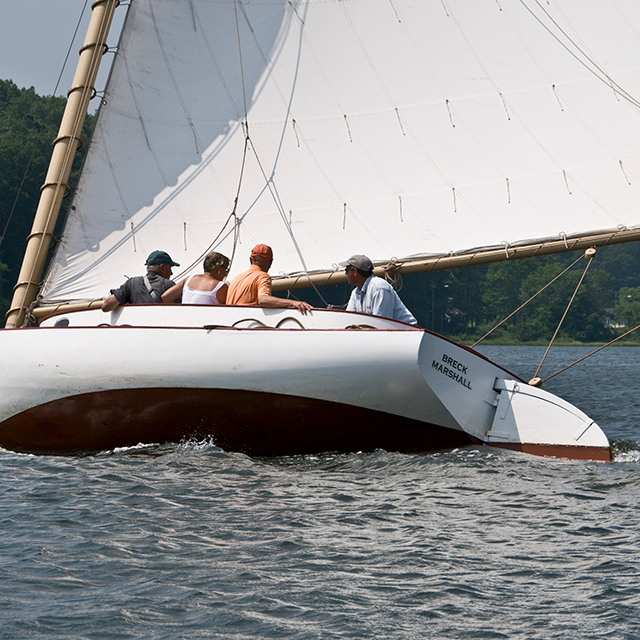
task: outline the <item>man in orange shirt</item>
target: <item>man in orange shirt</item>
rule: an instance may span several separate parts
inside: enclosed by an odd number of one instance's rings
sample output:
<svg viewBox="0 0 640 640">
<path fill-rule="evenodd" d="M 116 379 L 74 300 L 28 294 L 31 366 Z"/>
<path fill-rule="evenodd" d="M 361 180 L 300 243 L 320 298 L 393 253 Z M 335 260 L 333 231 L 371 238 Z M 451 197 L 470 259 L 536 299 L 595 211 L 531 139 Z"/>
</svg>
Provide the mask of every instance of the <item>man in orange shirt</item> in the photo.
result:
<svg viewBox="0 0 640 640">
<path fill-rule="evenodd" d="M 263 307 L 284 308 L 296 308 L 305 316 L 312 307 L 308 303 L 296 300 L 279 298 L 271 295 L 271 278 L 268 273 L 273 261 L 273 253 L 270 247 L 260 243 L 252 249 L 250 260 L 251 265 L 249 269 L 235 277 L 230 284 L 227 295 L 227 305 L 251 305 Z"/>
</svg>

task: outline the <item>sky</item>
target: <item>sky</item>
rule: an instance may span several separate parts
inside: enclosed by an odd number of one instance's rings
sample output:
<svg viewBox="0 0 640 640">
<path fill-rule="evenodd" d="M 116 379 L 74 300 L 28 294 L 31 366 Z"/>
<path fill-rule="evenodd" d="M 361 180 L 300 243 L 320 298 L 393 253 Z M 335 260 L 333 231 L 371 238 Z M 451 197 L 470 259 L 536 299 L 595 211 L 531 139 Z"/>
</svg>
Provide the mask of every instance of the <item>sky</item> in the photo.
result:
<svg viewBox="0 0 640 640">
<path fill-rule="evenodd" d="M 60 83 L 55 95 L 66 95 L 74 77 L 79 51 L 84 41 L 90 18 L 92 0 L 0 0 L 0 79 L 13 80 L 19 88 L 28 88 L 33 86 L 39 95 L 49 95 L 53 93 L 72 41 L 73 45 Z M 103 90 L 110 61 L 114 57 L 108 53 L 104 58 L 96 86 L 98 91 Z M 114 22 L 108 42 L 112 46 L 117 45 L 118 27 L 127 8 L 121 7 L 115 13 L 121 19 Z M 84 15 L 74 43 L 74 33 L 86 4 Z"/>
</svg>

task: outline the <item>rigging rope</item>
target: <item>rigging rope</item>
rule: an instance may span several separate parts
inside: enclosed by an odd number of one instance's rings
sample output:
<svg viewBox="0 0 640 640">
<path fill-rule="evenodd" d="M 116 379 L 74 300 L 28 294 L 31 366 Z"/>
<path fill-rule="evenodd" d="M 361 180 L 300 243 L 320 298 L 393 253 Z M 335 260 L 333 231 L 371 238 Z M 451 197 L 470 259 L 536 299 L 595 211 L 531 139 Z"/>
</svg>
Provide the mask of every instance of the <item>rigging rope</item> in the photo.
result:
<svg viewBox="0 0 640 640">
<path fill-rule="evenodd" d="M 249 138 L 247 133 L 245 138 L 245 142 L 236 196 L 234 200 L 234 206 L 232 211 L 227 218 L 219 233 L 204 251 L 187 267 L 176 277 L 180 278 L 185 274 L 203 259 L 209 252 L 216 243 L 226 228 L 232 218 L 234 222 L 234 232 L 232 253 L 229 259 L 232 265 L 235 254 L 237 243 L 238 222 L 237 215 L 237 208 L 241 186 L 244 174 Z"/>
<path fill-rule="evenodd" d="M 535 383 L 531 386 L 541 386 L 545 382 L 591 356 L 603 349 L 609 346 L 640 328 L 640 325 L 637 326 L 614 339 L 590 353 L 584 356 L 576 361 L 544 379 L 534 378 L 529 384 Z"/>
<path fill-rule="evenodd" d="M 551 340 L 539 365 L 534 376 L 534 380 L 536 379 L 550 349 L 556 337 L 576 295 L 588 270 L 592 260 L 596 253 L 595 248 L 590 248 L 585 252 L 584 257 L 586 257 L 588 261 L 583 273 L 568 304 L 566 309 Z"/>
<path fill-rule="evenodd" d="M 280 203 L 275 191 L 275 186 L 272 179 L 268 177 L 254 143 L 250 136 L 248 118 L 242 51 L 237 5 L 237 0 L 234 0 L 234 7 L 241 79 L 244 108 L 245 148 L 243 157 L 242 168 L 235 201 L 233 215 L 235 219 L 234 239 L 232 259 L 235 254 L 236 244 L 236 232 L 238 224 L 236 212 L 242 179 L 242 174 L 244 173 L 245 161 L 248 145 L 250 145 L 259 168 L 265 181 L 265 185 L 270 194 L 293 243 L 295 249 L 300 259 L 304 271 L 314 289 L 324 304 L 328 307 L 329 303 L 323 297 L 309 276 L 300 248 L 290 226 L 287 222 L 286 214 Z M 244 17 L 248 24 L 248 18 L 241 4 Z M 248 28 L 252 29 L 250 23 Z"/>
<path fill-rule="evenodd" d="M 535 387 L 539 387 L 545 382 L 595 354 L 605 348 L 637 330 L 640 329 L 640 324 L 572 363 L 543 379 L 539 378 L 538 374 L 555 339 L 560 328 L 579 289 L 590 266 L 592 260 L 595 256 L 596 252 L 595 248 L 590 248 L 581 256 L 541 289 L 481 338 L 472 345 L 473 348 L 525 306 L 579 262 L 581 259 L 586 258 L 588 262 L 570 300 L 564 313 L 539 365 L 534 376 L 528 384 Z"/>
<path fill-rule="evenodd" d="M 233 209 L 225 221 L 218 234 L 203 252 L 185 268 L 179 273 L 176 279 L 181 278 L 197 265 L 210 252 L 224 232 L 228 225 L 230 220 L 233 220 L 233 235 L 232 252 L 229 258 L 231 266 L 234 260 L 237 244 L 239 224 L 237 214 L 237 210 L 240 192 L 245 170 L 248 147 L 250 141 L 249 132 L 243 60 L 237 7 L 237 0 L 234 0 L 234 11 L 236 26 L 236 31 L 243 101 L 243 107 L 244 119 L 240 122 L 244 132 L 244 146 L 236 194 L 233 205 Z"/>
<path fill-rule="evenodd" d="M 534 0 L 540 9 L 569 42 L 609 81 L 611 87 L 616 89 L 628 100 L 636 107 L 640 106 L 640 102 L 633 96 L 612 79 L 612 77 L 602 68 L 600 64 L 585 51 L 558 23 L 542 5 L 539 0 Z M 533 13 L 522 0 L 519 0 L 532 14 Z"/>
<path fill-rule="evenodd" d="M 471 345 L 472 349 L 508 320 L 552 284 L 561 277 L 576 264 L 587 255 L 583 254 L 575 261 L 553 279 L 546 285 L 506 317 L 472 345 Z"/>
</svg>

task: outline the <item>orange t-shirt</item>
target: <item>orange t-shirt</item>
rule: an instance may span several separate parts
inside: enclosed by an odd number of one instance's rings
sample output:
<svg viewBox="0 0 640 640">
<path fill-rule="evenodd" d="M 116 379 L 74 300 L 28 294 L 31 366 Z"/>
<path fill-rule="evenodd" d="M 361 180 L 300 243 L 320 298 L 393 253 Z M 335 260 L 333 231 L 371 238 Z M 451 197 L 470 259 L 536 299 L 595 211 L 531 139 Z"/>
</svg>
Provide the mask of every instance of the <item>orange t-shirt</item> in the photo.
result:
<svg viewBox="0 0 640 640">
<path fill-rule="evenodd" d="M 226 303 L 228 305 L 258 305 L 258 295 L 271 295 L 271 277 L 257 265 L 252 264 L 248 270 L 233 278 L 229 286 Z"/>
</svg>

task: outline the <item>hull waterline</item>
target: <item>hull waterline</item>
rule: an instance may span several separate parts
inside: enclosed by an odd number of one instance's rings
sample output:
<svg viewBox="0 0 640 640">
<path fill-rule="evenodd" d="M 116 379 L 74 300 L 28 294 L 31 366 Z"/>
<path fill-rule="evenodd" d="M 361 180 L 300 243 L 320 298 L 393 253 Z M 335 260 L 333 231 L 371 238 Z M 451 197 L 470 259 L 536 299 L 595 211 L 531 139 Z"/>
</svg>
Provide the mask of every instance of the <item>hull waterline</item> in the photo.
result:
<svg viewBox="0 0 640 640">
<path fill-rule="evenodd" d="M 375 449 L 408 452 L 427 451 L 471 444 L 473 440 L 465 433 L 398 416 L 338 403 L 278 394 L 235 390 L 154 388 L 150 389 L 123 389 L 78 395 L 58 400 L 27 410 L 5 421 L 0 427 L 2 445 L 12 450 L 33 453 L 71 453 L 95 450 L 105 450 L 145 443 L 179 442 L 186 439 L 209 440 L 224 450 L 260 456 L 307 454 L 328 451 L 371 451 Z"/>
</svg>

